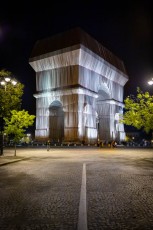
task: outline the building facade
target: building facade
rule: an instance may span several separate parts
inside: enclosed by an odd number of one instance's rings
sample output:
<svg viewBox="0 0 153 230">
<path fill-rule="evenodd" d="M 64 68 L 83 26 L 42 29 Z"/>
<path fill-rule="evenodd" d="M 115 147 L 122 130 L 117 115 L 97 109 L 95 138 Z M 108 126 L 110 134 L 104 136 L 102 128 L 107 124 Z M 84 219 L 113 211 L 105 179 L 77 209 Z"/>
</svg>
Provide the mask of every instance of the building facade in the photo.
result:
<svg viewBox="0 0 153 230">
<path fill-rule="evenodd" d="M 92 37 L 80 28 L 76 28 L 36 42 L 29 60 L 29 63 L 36 73 L 36 94 L 33 95 L 36 99 L 36 122 L 35 139 L 40 140 L 51 140 L 63 142 L 96 143 L 99 141 L 105 141 L 116 140 L 121 141 L 125 139 L 124 125 L 118 122 L 123 113 L 123 100 L 124 86 L 128 80 L 128 78 L 123 61 L 122 61 L 108 50 Z"/>
</svg>

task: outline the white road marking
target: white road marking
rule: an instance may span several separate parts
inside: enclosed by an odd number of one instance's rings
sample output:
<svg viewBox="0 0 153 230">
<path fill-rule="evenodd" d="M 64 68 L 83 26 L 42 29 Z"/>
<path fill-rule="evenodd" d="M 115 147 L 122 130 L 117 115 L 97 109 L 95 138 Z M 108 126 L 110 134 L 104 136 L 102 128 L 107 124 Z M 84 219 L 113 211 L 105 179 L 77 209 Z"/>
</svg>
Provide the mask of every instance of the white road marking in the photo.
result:
<svg viewBox="0 0 153 230">
<path fill-rule="evenodd" d="M 79 212 L 78 226 L 78 230 L 87 230 L 87 213 L 86 198 L 86 165 L 85 163 L 83 164 L 82 179 L 81 189 L 80 196 Z"/>
</svg>

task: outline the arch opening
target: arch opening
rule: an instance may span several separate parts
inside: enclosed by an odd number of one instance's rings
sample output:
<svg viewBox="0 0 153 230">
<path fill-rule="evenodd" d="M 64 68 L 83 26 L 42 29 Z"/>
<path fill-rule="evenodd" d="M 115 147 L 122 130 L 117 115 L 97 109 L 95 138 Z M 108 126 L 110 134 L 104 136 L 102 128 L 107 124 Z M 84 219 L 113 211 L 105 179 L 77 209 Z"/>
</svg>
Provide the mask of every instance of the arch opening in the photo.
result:
<svg viewBox="0 0 153 230">
<path fill-rule="evenodd" d="M 107 87 L 107 86 L 104 85 L 100 87 L 98 91 L 98 96 L 96 100 L 96 104 L 97 118 L 97 122 L 96 120 L 97 126 L 97 139 L 102 141 L 109 140 L 110 138 L 110 128 L 109 130 L 110 124 L 110 113 L 108 104 L 105 103 L 105 101 L 110 99 L 111 98 L 109 90 Z"/>
<path fill-rule="evenodd" d="M 55 102 L 52 102 L 49 108 L 49 138 L 54 142 L 62 142 L 62 141 L 64 138 L 64 113 L 62 104 L 58 101 L 53 101 Z"/>
</svg>

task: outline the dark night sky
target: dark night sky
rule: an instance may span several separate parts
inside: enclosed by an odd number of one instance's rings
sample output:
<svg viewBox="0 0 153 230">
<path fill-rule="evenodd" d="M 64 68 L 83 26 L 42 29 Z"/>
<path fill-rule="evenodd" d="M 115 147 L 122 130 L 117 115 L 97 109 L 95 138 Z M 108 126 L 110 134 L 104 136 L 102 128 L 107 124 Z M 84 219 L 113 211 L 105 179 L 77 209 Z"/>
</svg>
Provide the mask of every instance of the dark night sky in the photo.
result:
<svg viewBox="0 0 153 230">
<path fill-rule="evenodd" d="M 37 40 L 48 37 L 72 28 L 79 26 L 92 36 L 104 46 L 111 51 L 117 56 L 124 61 L 129 76 L 129 80 L 124 89 L 124 97 L 132 93 L 135 93 L 138 85 L 142 90 L 153 92 L 153 86 L 148 86 L 147 81 L 153 77 L 153 9 L 151 0 L 139 1 L 113 1 L 92 1 L 88 0 L 76 1 L 53 1 L 35 1 L 16 1 L 8 2 L 7 0 L 0 3 L 0 69 L 5 69 L 10 71 L 16 76 L 19 81 L 25 85 L 23 100 L 23 107 L 32 114 L 35 114 L 35 99 L 33 95 L 35 92 L 35 73 L 29 64 L 29 59 L 33 46 Z"/>
</svg>

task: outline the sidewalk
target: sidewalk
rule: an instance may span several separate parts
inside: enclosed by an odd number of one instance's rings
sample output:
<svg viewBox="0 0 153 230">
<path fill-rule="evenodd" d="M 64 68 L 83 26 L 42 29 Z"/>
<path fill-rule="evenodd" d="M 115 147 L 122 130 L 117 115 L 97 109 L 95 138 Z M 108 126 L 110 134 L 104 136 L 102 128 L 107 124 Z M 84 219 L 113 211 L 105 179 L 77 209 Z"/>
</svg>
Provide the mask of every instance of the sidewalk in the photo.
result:
<svg viewBox="0 0 153 230">
<path fill-rule="evenodd" d="M 14 150 L 12 149 L 8 149 L 5 151 L 4 149 L 3 154 L 4 155 L 0 155 L 0 166 L 6 165 L 12 163 L 24 160 L 25 159 L 27 159 L 27 157 L 20 156 L 16 155 L 18 156 L 14 156 Z"/>
<path fill-rule="evenodd" d="M 0 156 L 0 166 L 1 166 L 13 163 L 24 160 L 25 158 L 26 160 L 26 157 L 22 157 L 8 156 Z"/>
</svg>

